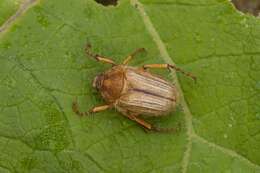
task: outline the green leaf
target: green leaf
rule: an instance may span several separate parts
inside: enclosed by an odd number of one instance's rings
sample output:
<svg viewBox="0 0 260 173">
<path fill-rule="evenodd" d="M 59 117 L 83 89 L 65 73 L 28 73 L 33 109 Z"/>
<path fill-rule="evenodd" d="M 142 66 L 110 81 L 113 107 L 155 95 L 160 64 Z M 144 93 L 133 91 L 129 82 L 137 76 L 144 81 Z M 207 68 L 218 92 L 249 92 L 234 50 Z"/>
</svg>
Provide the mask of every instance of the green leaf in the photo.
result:
<svg viewBox="0 0 260 173">
<path fill-rule="evenodd" d="M 0 15 L 0 25 L 3 25 L 4 22 L 7 21 L 8 17 L 9 19 L 10 17 L 18 8 L 22 0 L 1 0 L 0 3 L 0 10 L 1 8 Z"/>
<path fill-rule="evenodd" d="M 260 101 L 260 20 L 253 17 L 244 15 L 236 11 L 229 1 L 221 0 L 169 0 L 165 1 L 153 0 L 143 0 L 119 1 L 118 6 L 105 7 L 92 0 L 57 0 L 53 1 L 30 1 L 23 10 L 0 34 L 0 172 L 184 172 L 260 172 Z M 112 58 L 119 63 L 136 48 L 145 47 L 148 54 L 139 56 L 131 62 L 134 67 L 149 63 L 169 63 L 174 64 L 196 75 L 198 79 L 197 84 L 182 74 L 169 73 L 165 71 L 155 71 L 176 84 L 180 92 L 181 100 L 179 108 L 167 117 L 147 120 L 161 127 L 174 127 L 180 122 L 184 128 L 177 134 L 145 133 L 140 127 L 113 110 L 98 113 L 90 117 L 78 117 L 71 109 L 72 102 L 77 99 L 81 110 L 85 111 L 96 105 L 105 103 L 92 86 L 92 80 L 97 74 L 110 68 L 110 66 L 99 63 L 85 56 L 84 49 L 86 43 L 91 43 L 95 52 Z M 0 14 L 0 19 L 6 20 L 5 15 Z"/>
</svg>

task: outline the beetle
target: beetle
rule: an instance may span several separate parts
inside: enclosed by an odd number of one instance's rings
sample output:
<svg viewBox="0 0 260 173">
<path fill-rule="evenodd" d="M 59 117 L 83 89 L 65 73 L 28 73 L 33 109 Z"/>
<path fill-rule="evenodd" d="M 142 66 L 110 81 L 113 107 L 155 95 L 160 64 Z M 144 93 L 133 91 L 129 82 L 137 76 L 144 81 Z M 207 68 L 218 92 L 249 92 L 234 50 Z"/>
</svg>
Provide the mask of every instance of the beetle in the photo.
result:
<svg viewBox="0 0 260 173">
<path fill-rule="evenodd" d="M 179 99 L 179 94 L 175 85 L 159 76 L 151 73 L 147 70 L 153 68 L 170 69 L 174 69 L 195 80 L 196 80 L 196 77 L 190 73 L 185 72 L 174 65 L 168 64 L 147 64 L 140 67 L 132 67 L 127 64 L 133 59 L 135 55 L 145 50 L 143 47 L 136 50 L 128 56 L 125 59 L 122 64 L 117 64 L 111 59 L 91 52 L 91 45 L 88 43 L 85 49 L 86 54 L 100 62 L 111 64 L 112 68 L 96 76 L 93 82 L 93 87 L 97 89 L 101 94 L 106 103 L 105 105 L 93 107 L 90 111 L 84 112 L 80 112 L 78 108 L 77 102 L 73 102 L 72 107 L 73 111 L 80 116 L 89 115 L 90 113 L 94 113 L 106 110 L 113 107 L 125 116 L 134 121 L 146 129 L 156 131 L 175 131 L 175 128 L 160 128 L 155 126 L 141 118 L 140 115 L 157 117 L 166 115 L 175 109 Z"/>
</svg>

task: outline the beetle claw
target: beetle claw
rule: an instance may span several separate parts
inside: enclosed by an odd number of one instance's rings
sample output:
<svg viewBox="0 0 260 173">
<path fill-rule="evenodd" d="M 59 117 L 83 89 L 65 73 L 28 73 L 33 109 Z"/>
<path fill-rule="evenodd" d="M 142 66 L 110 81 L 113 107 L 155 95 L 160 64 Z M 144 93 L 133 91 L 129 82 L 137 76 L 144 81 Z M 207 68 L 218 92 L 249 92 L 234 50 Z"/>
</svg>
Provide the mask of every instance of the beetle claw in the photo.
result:
<svg viewBox="0 0 260 173">
<path fill-rule="evenodd" d="M 181 128 L 180 127 L 180 122 L 178 126 L 179 127 L 173 128 L 162 128 L 154 126 L 153 125 L 151 130 L 156 132 L 171 133 L 175 133 L 179 132 Z"/>
<path fill-rule="evenodd" d="M 149 133 L 152 131 L 147 129 L 148 128 L 143 128 L 144 132 Z"/>
<path fill-rule="evenodd" d="M 87 43 L 86 46 L 86 48 L 91 48 L 92 47 L 91 44 Z"/>
<path fill-rule="evenodd" d="M 82 116 L 86 116 L 90 114 L 87 112 L 80 112 L 77 101 L 78 100 L 74 101 L 73 100 L 72 107 L 73 112 L 82 117 Z"/>
<path fill-rule="evenodd" d="M 87 115 L 93 115 L 94 113 L 92 109 L 88 111 L 87 110 Z"/>
</svg>

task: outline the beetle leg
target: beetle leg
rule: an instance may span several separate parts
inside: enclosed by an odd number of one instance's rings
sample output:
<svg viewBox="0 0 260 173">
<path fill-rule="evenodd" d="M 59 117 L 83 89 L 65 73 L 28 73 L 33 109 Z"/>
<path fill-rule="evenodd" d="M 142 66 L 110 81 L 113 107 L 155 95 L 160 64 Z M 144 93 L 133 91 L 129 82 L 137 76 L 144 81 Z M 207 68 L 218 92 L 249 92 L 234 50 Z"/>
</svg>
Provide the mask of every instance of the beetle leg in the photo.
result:
<svg viewBox="0 0 260 173">
<path fill-rule="evenodd" d="M 82 116 L 86 116 L 91 114 L 89 113 L 94 113 L 106 110 L 106 109 L 111 108 L 111 105 L 105 105 L 93 107 L 91 110 L 85 112 L 81 112 L 78 107 L 78 103 L 75 101 L 74 103 L 73 101 L 72 107 L 73 113 L 74 111 L 77 115 Z"/>
<path fill-rule="evenodd" d="M 85 48 L 85 50 L 86 54 L 95 59 L 98 61 L 105 63 L 112 64 L 112 65 L 116 65 L 116 64 L 113 60 L 102 56 L 97 54 L 92 53 L 91 50 L 91 45 L 89 44 L 87 44 Z"/>
<path fill-rule="evenodd" d="M 152 125 L 149 123 L 141 119 L 136 117 L 137 116 L 131 115 L 127 115 L 127 117 L 131 120 L 135 121 L 136 122 L 140 125 L 144 127 L 149 130 L 152 130 Z"/>
<path fill-rule="evenodd" d="M 80 116 L 84 116 L 89 115 L 89 114 L 88 110 L 87 112 L 81 112 L 79 109 L 78 104 L 75 100 L 72 104 L 72 108 L 73 112 Z"/>
<path fill-rule="evenodd" d="M 179 131 L 180 128 L 179 127 L 175 128 L 162 128 L 154 126 L 151 124 L 140 118 L 135 117 L 137 116 L 131 115 L 127 115 L 128 118 L 136 122 L 140 125 L 144 127 L 145 129 L 158 132 L 175 132 Z"/>
<path fill-rule="evenodd" d="M 192 78 L 195 82 L 196 80 L 196 76 L 195 76 L 192 74 L 188 72 L 186 72 L 180 68 L 176 67 L 175 65 L 167 64 L 147 64 L 143 66 L 143 69 L 152 68 L 158 68 L 171 69 L 175 69 L 175 70 L 180 72 L 185 75 Z"/>
<path fill-rule="evenodd" d="M 180 122 L 177 127 L 170 128 L 166 128 L 154 127 L 153 125 L 152 129 L 153 131 L 160 132 L 171 133 L 175 133 L 180 131 L 181 127 Z"/>
<path fill-rule="evenodd" d="M 125 60 L 124 60 L 122 64 L 125 65 L 126 65 L 133 59 L 135 55 L 143 51 L 145 51 L 145 49 L 143 48 L 138 48 L 140 49 L 136 49 L 134 52 L 127 56 Z"/>
<path fill-rule="evenodd" d="M 108 109 L 109 108 L 111 108 L 111 105 L 104 105 L 100 106 L 96 106 L 92 108 L 89 112 L 92 113 L 100 112 Z"/>
</svg>

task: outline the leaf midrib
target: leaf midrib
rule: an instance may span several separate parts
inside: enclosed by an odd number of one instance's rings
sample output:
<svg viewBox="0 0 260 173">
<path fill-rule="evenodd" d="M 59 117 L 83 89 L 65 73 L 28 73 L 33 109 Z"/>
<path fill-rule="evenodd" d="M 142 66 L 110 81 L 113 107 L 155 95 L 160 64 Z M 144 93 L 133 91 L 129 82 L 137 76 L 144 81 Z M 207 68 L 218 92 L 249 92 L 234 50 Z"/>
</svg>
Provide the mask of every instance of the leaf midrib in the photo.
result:
<svg viewBox="0 0 260 173">
<path fill-rule="evenodd" d="M 16 20 L 17 22 L 17 19 L 23 15 L 28 9 L 37 4 L 40 0 L 24 0 L 21 4 L 20 6 L 15 13 L 8 18 L 0 27 L 0 34 L 5 33 L 11 26 Z"/>
<path fill-rule="evenodd" d="M 187 171 L 188 166 L 192 147 L 192 141 L 198 141 L 216 149 L 221 151 L 226 154 L 230 156 L 235 157 L 247 164 L 253 168 L 258 169 L 260 169 L 260 166 L 252 162 L 246 158 L 242 156 L 236 152 L 232 150 L 225 148 L 214 143 L 210 142 L 202 137 L 195 133 L 192 123 L 192 115 L 186 101 L 185 100 L 182 88 L 178 79 L 175 71 L 171 71 L 171 76 L 179 92 L 180 99 L 180 103 L 182 106 L 185 117 L 185 121 L 187 129 L 187 140 L 188 140 L 182 161 L 181 165 L 182 171 L 182 173 L 186 173 Z M 163 42 L 146 12 L 142 4 L 137 0 L 130 0 L 131 4 L 137 8 L 144 23 L 145 27 L 155 43 L 159 51 L 164 62 L 175 65 L 175 64 L 172 60 Z"/>
</svg>

